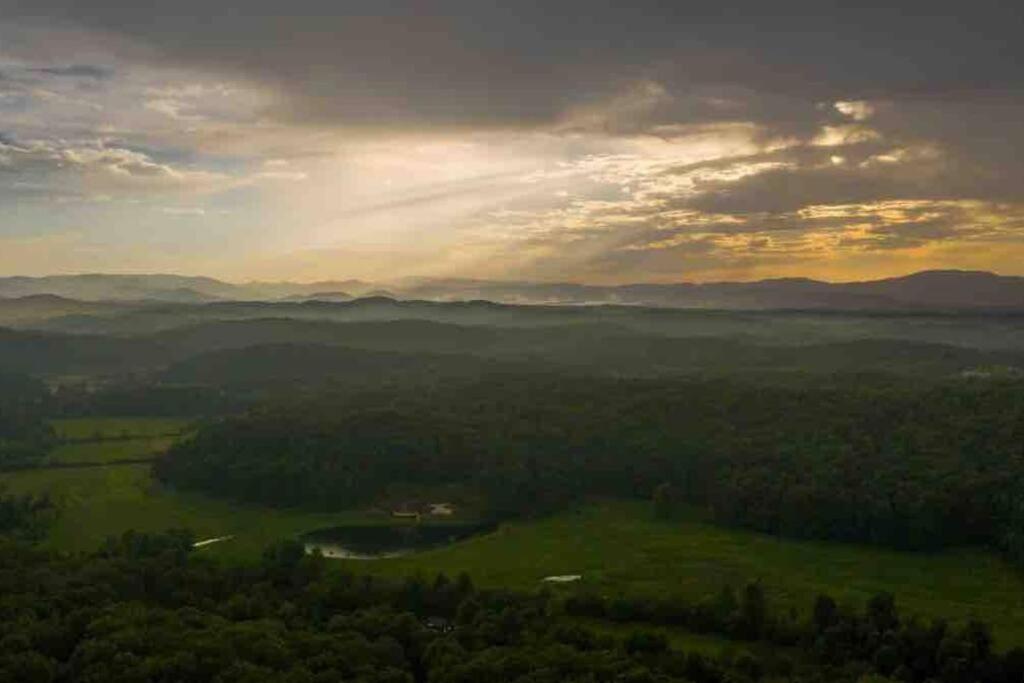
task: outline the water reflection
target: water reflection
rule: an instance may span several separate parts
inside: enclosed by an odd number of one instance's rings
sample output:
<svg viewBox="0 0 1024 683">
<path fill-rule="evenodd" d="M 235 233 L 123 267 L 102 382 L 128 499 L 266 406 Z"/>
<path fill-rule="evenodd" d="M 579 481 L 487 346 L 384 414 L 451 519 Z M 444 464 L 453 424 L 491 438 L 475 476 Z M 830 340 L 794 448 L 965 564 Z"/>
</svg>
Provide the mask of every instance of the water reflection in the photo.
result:
<svg viewBox="0 0 1024 683">
<path fill-rule="evenodd" d="M 474 524 L 429 524 L 344 526 L 316 530 L 301 536 L 308 553 L 318 549 L 325 557 L 364 560 L 397 557 L 444 546 L 481 534 L 493 531 L 496 526 L 492 523 Z"/>
</svg>

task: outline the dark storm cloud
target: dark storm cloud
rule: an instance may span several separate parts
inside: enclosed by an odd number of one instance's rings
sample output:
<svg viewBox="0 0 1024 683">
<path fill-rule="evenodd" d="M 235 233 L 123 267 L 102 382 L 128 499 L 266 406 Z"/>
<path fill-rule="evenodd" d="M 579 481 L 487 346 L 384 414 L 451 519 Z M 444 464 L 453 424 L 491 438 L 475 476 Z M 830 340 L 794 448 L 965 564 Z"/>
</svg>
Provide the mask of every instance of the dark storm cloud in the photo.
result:
<svg viewBox="0 0 1024 683">
<path fill-rule="evenodd" d="M 888 8 L 852 7 L 853 3 L 796 1 L 727 3 L 633 2 L 484 2 L 477 0 L 410 2 L 299 0 L 285 4 L 263 0 L 235 3 L 184 0 L 155 9 L 147 3 L 84 3 L 67 0 L 5 0 L 8 17 L 77 25 L 127 38 L 141 46 L 138 57 L 208 69 L 271 84 L 289 94 L 280 116 L 336 123 L 526 125 L 553 121 L 566 107 L 605 96 L 623 83 L 640 78 L 653 78 L 677 94 L 708 86 L 729 87 L 809 100 L 843 97 L 975 97 L 982 93 L 1022 88 L 1022 13 L 1010 3 L 926 4 Z M 717 120 L 731 117 L 727 106 L 690 106 L 665 117 Z M 790 124 L 784 110 L 741 102 L 735 105 L 747 115 Z"/>
</svg>

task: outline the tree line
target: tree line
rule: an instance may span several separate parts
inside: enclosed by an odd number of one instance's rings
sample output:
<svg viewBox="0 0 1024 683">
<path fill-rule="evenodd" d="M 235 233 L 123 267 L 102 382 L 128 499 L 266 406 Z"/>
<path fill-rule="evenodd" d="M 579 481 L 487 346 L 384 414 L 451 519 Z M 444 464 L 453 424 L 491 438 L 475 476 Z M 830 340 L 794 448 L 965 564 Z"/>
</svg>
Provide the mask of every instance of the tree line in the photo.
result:
<svg viewBox="0 0 1024 683">
<path fill-rule="evenodd" d="M 663 510 L 675 504 L 702 507 L 715 521 L 785 536 L 871 543 L 903 549 L 932 549 L 961 544 L 990 544 L 1024 560 L 1024 382 L 948 382 L 917 387 L 846 376 L 829 383 L 757 384 L 726 380 L 637 380 L 566 377 L 509 376 L 432 392 L 318 398 L 261 406 L 236 417 L 210 422 L 155 463 L 156 476 L 170 485 L 271 505 L 343 509 L 368 504 L 393 482 L 423 485 L 459 482 L 478 490 L 494 518 L 543 514 L 590 495 L 650 498 L 660 489 Z"/>
<path fill-rule="evenodd" d="M 56 440 L 54 431 L 44 416 L 48 392 L 42 383 L 29 377 L 0 372 L 0 467 L 11 465 L 22 465 L 42 458 Z"/>
</svg>

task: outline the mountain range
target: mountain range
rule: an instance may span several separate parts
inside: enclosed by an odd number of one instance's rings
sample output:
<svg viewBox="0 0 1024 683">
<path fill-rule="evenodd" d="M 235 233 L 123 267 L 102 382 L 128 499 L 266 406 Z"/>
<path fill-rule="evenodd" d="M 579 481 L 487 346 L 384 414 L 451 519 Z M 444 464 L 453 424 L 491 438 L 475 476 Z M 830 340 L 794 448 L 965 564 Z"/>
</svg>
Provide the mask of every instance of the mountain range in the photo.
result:
<svg viewBox="0 0 1024 683">
<path fill-rule="evenodd" d="M 387 297 L 402 300 L 455 301 L 481 300 L 514 304 L 582 305 L 606 304 L 672 308 L 889 310 L 940 309 L 964 310 L 977 309 L 1024 310 L 1024 278 L 977 271 L 931 270 L 905 276 L 869 281 L 835 283 L 799 278 L 738 282 L 601 285 L 456 279 L 408 279 L 390 283 L 371 283 L 355 280 L 303 283 L 281 282 L 230 283 L 211 278 L 160 274 L 148 275 L 95 274 L 0 278 L 0 299 L 34 298 L 24 306 L 73 306 L 51 298 L 57 296 L 88 308 L 88 302 L 157 302 L 195 304 L 223 301 L 343 301 L 364 297 Z"/>
</svg>

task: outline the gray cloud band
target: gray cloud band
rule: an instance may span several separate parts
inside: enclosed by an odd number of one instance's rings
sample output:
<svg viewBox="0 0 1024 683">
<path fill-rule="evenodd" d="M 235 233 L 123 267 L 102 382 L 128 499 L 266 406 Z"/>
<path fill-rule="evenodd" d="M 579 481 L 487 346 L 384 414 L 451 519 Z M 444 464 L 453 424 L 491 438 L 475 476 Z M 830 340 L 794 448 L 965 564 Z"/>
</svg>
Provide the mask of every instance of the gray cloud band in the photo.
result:
<svg viewBox="0 0 1024 683">
<path fill-rule="evenodd" d="M 522 126 L 553 122 L 568 107 L 619 91 L 619 84 L 646 78 L 664 84 L 675 96 L 690 88 L 737 88 L 807 100 L 903 98 L 972 99 L 994 92 L 1019 91 L 1024 84 L 1021 13 L 1007 3 L 974 3 L 943 8 L 939 3 L 884 8 L 855 8 L 850 3 L 801 1 L 722 3 L 481 2 L 477 0 L 443 1 L 434 3 L 302 0 L 283 6 L 264 0 L 243 3 L 183 1 L 155 12 L 145 4 L 4 0 L 7 20 L 77 26 L 123 38 L 132 59 L 178 64 L 269 84 L 285 92 L 276 115 L 294 120 L 367 125 Z M 682 109 L 663 112 L 671 120 L 716 121 L 729 114 L 721 107 L 690 102 Z M 793 113 L 741 101 L 746 117 L 785 124 Z M 81 73 L 100 68 L 81 63 L 64 69 Z"/>
</svg>

